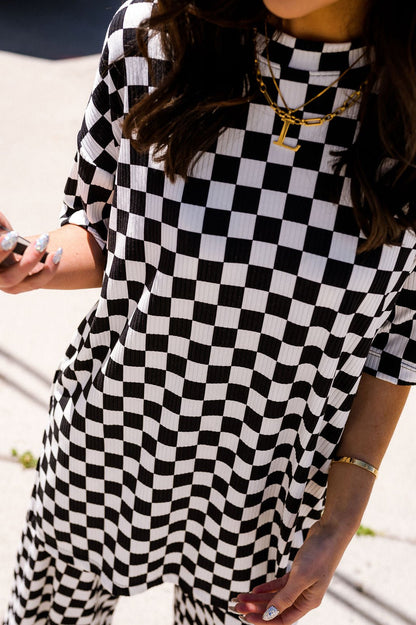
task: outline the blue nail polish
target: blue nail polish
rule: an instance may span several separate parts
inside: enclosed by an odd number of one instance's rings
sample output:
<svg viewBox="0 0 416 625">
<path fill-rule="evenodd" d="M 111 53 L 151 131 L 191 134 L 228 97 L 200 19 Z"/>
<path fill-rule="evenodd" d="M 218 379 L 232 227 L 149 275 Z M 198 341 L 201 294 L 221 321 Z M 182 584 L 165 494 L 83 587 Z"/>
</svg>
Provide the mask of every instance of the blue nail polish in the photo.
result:
<svg viewBox="0 0 416 625">
<path fill-rule="evenodd" d="M 36 241 L 35 245 L 35 249 L 40 253 L 44 252 L 48 244 L 49 240 L 49 235 L 47 234 L 42 234 Z"/>
<path fill-rule="evenodd" d="M 262 617 L 263 621 L 269 621 L 273 619 L 279 615 L 279 610 L 274 606 L 269 606 L 271 607 L 267 608 Z"/>
<path fill-rule="evenodd" d="M 6 234 L 1 243 L 1 247 L 3 251 L 9 251 L 13 249 L 17 243 L 18 235 L 15 231 L 11 231 Z"/>
<path fill-rule="evenodd" d="M 62 257 L 63 251 L 62 247 L 61 247 L 57 249 L 53 256 L 52 260 L 55 265 L 59 263 Z"/>
</svg>

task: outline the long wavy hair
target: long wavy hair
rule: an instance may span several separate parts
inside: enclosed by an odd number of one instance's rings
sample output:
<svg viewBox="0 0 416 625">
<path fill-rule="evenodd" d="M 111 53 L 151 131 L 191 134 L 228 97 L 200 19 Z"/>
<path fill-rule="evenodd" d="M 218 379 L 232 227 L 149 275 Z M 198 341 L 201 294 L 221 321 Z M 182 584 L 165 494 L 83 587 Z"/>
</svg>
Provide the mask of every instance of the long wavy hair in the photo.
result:
<svg viewBox="0 0 416 625">
<path fill-rule="evenodd" d="M 228 126 L 240 108 L 259 94 L 254 68 L 255 52 L 252 28 L 263 23 L 268 14 L 261 0 L 159 0 L 150 18 L 144 21 L 137 30 L 138 48 L 153 67 L 148 54 L 149 31 L 159 34 L 164 55 L 167 60 L 167 68 L 154 77 L 157 87 L 134 104 L 124 122 L 124 133 L 138 152 L 147 152 L 151 147 L 156 159 L 163 162 L 166 175 L 172 180 L 177 176 L 187 177 L 201 154 L 212 146 L 222 130 Z M 367 251 L 385 244 L 397 244 L 408 227 L 416 231 L 416 112 L 416 9 L 413 3 L 401 3 L 399 10 L 392 7 L 390 0 L 366 0 L 367 8 L 362 41 L 372 51 L 368 79 L 359 111 L 360 130 L 353 146 L 339 155 L 336 171 L 345 165 L 351 178 L 351 194 L 356 221 L 367 237 L 359 251 Z"/>
</svg>

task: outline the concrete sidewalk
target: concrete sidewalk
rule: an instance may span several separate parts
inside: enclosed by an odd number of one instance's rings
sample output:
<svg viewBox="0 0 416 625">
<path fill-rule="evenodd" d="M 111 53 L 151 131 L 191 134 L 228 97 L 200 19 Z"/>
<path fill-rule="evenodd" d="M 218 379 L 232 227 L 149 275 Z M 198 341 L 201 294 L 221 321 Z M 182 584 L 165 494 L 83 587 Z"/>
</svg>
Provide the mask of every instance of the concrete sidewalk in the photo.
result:
<svg viewBox="0 0 416 625">
<path fill-rule="evenodd" d="M 47 61 L 4 52 L 0 56 L 3 96 L 0 102 L 0 208 L 22 234 L 47 231 L 56 227 L 63 187 L 74 155 L 76 136 L 95 73 L 98 57 L 94 56 L 62 61 Z M 12 447 L 21 452 L 29 450 L 36 456 L 40 451 L 42 433 L 46 422 L 50 383 L 55 369 L 78 323 L 97 297 L 97 290 L 77 292 L 34 292 L 15 297 L 0 294 L 0 391 L 2 430 L 0 441 L 0 484 L 2 495 L 0 505 L 0 615 L 7 605 L 15 554 L 33 480 L 33 470 L 25 470 L 9 455 Z M 416 442 L 416 390 L 412 392 L 380 472 L 364 521 L 377 535 L 354 538 L 340 566 L 322 606 L 302 621 L 303 625 L 416 625 L 416 607 L 414 599 L 416 587 L 416 500 L 415 496 L 416 468 L 414 457 Z M 115 625 L 161 625 L 172 621 L 172 587 L 166 585 L 132 598 L 122 598 L 115 615 Z"/>
</svg>

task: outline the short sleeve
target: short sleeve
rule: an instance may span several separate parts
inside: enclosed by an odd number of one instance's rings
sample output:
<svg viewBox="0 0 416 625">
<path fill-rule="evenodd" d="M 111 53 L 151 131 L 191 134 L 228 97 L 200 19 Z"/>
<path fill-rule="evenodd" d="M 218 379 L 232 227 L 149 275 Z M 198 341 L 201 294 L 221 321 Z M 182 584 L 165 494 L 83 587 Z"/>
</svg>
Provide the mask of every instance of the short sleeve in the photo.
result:
<svg viewBox="0 0 416 625">
<path fill-rule="evenodd" d="M 365 372 L 395 384 L 402 385 L 416 385 L 416 269 L 408 277 L 404 283 L 396 300 L 395 306 L 391 314 L 385 323 L 379 330 L 371 346 L 364 369 Z"/>
<path fill-rule="evenodd" d="M 115 177 L 122 134 L 122 125 L 125 113 L 124 104 L 127 100 L 125 93 L 127 89 L 126 66 L 126 51 L 130 56 L 134 54 L 136 28 L 143 17 L 150 13 L 151 3 L 139 3 L 139 11 L 133 6 L 134 2 L 129 1 L 123 4 L 115 14 L 109 26 L 105 39 L 99 65 L 93 87 L 85 112 L 81 128 L 78 134 L 76 155 L 64 191 L 64 201 L 59 220 L 61 226 L 70 223 L 85 227 L 91 232 L 103 250 L 106 246 L 108 222 L 114 194 Z"/>
</svg>

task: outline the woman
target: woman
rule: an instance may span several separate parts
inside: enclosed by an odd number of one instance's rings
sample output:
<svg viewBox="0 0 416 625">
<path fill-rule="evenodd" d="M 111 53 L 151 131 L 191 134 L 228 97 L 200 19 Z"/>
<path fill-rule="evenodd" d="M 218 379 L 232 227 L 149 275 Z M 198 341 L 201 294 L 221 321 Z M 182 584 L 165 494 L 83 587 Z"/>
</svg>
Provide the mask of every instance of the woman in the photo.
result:
<svg viewBox="0 0 416 625">
<path fill-rule="evenodd" d="M 65 204 L 59 231 L 36 238 L 22 257 L 12 256 L 15 233 L 0 238 L 1 261 L 8 260 L 0 275 L 0 288 L 12 294 L 35 288 L 82 288 L 102 285 L 100 300 L 78 329 L 55 376 L 50 417 L 16 569 L 16 581 L 5 623 L 109 623 L 118 595 L 136 593 L 166 581 L 175 584 L 175 623 L 262 623 L 290 625 L 319 604 L 345 548 L 358 527 L 380 463 L 416 375 L 415 349 L 416 217 L 412 196 L 415 178 L 414 7 L 402 7 L 398 16 L 386 0 L 285 0 L 206 2 L 128 0 L 118 11 L 109 27 L 97 79 L 79 135 L 76 159 L 65 189 Z"/>
</svg>

